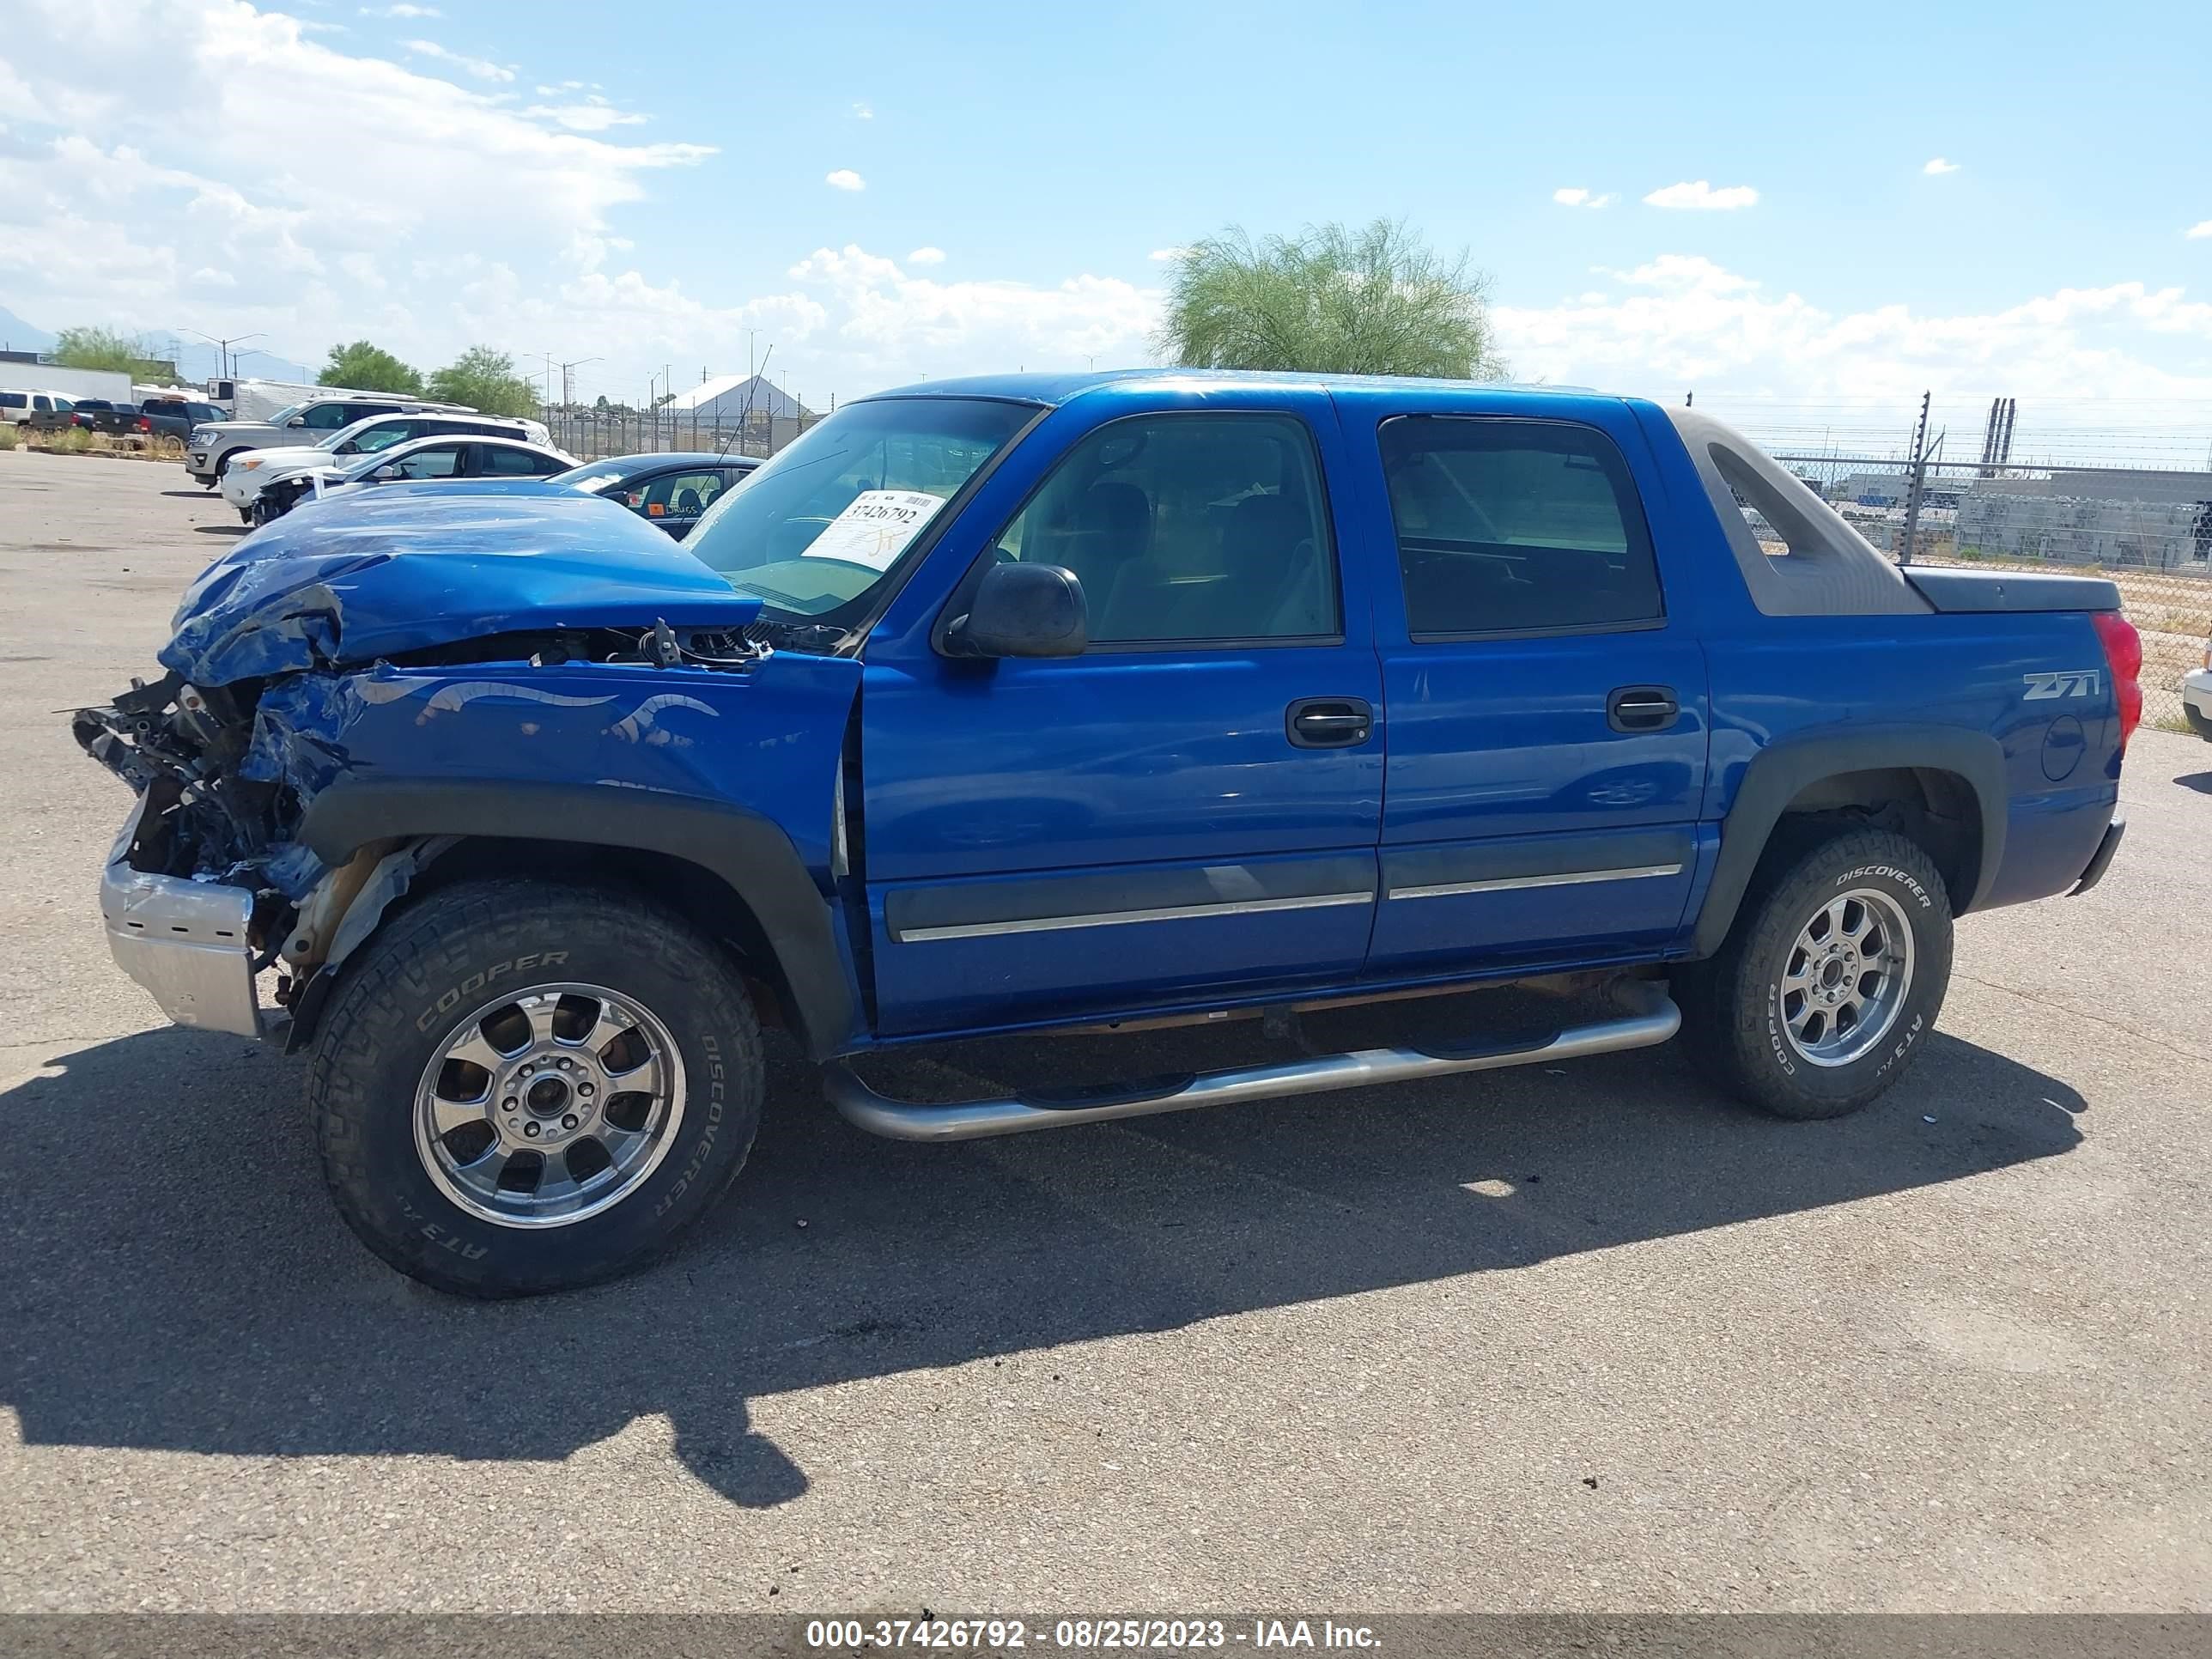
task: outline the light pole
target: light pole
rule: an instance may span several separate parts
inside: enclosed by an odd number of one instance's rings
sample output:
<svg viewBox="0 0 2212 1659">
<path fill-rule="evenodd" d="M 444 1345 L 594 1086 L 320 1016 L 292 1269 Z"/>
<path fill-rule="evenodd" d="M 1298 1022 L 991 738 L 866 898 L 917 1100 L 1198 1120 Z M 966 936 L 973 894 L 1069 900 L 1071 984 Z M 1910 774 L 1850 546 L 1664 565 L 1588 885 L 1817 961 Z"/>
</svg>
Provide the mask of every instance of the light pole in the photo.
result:
<svg viewBox="0 0 2212 1659">
<path fill-rule="evenodd" d="M 557 365 L 562 373 L 563 391 L 562 404 L 565 408 L 574 401 L 571 393 L 571 373 L 575 368 L 604 361 L 603 357 L 594 356 L 590 358 L 561 362 Z"/>
<path fill-rule="evenodd" d="M 191 334 L 219 347 L 220 377 L 231 379 L 234 374 L 231 346 L 240 342 L 266 337 L 264 331 L 255 331 L 244 336 L 224 337 L 215 337 L 195 329 L 185 328 L 181 331 Z"/>
</svg>

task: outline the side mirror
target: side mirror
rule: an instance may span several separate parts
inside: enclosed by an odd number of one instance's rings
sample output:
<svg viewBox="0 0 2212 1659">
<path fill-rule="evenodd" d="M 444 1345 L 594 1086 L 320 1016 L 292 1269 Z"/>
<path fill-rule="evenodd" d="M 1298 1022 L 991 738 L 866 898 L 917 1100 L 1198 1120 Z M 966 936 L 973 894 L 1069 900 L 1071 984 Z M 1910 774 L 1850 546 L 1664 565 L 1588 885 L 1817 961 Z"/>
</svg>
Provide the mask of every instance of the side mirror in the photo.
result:
<svg viewBox="0 0 2212 1659">
<path fill-rule="evenodd" d="M 400 476 L 398 464 L 388 464 L 375 468 L 370 474 L 371 482 L 390 482 L 397 480 Z"/>
<path fill-rule="evenodd" d="M 286 423 L 287 427 L 291 428 L 304 428 L 307 424 L 306 417 L 302 416 L 294 416 Z"/>
<path fill-rule="evenodd" d="M 971 657 L 1052 658 L 1080 655 L 1087 647 L 1087 608 L 1081 584 L 1071 571 L 1058 566 L 1014 562 L 994 565 L 985 573 L 966 615 L 954 621 L 947 633 L 947 644 L 955 654 Z"/>
</svg>

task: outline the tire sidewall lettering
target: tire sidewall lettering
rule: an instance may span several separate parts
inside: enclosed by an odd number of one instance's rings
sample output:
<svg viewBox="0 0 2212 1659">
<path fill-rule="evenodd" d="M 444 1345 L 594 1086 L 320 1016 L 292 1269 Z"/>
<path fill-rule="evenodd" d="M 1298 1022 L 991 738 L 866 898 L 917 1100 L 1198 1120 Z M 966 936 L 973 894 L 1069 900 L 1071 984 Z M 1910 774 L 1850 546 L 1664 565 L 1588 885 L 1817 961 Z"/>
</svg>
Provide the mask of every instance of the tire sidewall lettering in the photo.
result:
<svg viewBox="0 0 2212 1659">
<path fill-rule="evenodd" d="M 563 950 L 523 953 L 471 975 L 443 991 L 413 1022 L 416 1031 L 428 1036 L 437 1019 L 452 1013 L 465 997 L 474 995 L 502 977 L 535 969 L 566 965 L 570 952 Z"/>
<path fill-rule="evenodd" d="M 1781 1006 L 1781 988 L 1778 981 L 1772 981 L 1767 988 L 1765 1018 L 1765 1030 L 1768 1045 L 1772 1057 L 1785 1074 L 1795 1077 L 1797 1068 L 1788 1050 Z"/>
<path fill-rule="evenodd" d="M 1922 884 L 1909 873 L 1887 865 L 1873 865 L 1862 866 L 1838 876 L 1831 885 L 1839 888 L 1865 878 L 1881 879 L 1893 883 L 1905 888 L 1924 909 L 1932 908 L 1932 900 Z"/>
</svg>

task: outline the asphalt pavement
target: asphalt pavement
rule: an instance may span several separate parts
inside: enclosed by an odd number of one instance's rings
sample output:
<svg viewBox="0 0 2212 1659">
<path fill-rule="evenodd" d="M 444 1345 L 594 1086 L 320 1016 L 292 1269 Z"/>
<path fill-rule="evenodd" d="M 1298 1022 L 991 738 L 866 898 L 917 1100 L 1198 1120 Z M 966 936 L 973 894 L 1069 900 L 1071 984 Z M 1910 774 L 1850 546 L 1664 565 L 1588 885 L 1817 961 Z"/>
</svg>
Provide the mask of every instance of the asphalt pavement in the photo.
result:
<svg viewBox="0 0 2212 1659">
<path fill-rule="evenodd" d="M 2212 744 L 2146 731 L 2127 762 L 2128 843 L 2094 894 L 1966 920 L 1942 1025 L 1906 1081 L 1867 1113 L 1832 1124 L 1778 1123 L 1717 1097 L 1672 1049 L 940 1149 L 873 1141 L 836 1119 L 796 1056 L 781 1049 L 761 1142 L 732 1197 L 665 1267 L 588 1293 L 501 1306 L 451 1301 L 390 1273 L 346 1233 L 323 1194 L 302 1104 L 302 1064 L 240 1039 L 173 1030 L 106 957 L 94 889 L 127 793 L 75 750 L 64 712 L 149 675 L 179 589 L 240 528 L 173 464 L 0 453 L 0 1610 L 1242 1609 L 2212 1609 L 2212 1059 L 2203 958 L 2212 935 Z M 900 1062 L 916 1090 L 1012 1069 L 1097 1067 L 1097 1041 L 1064 1038 Z M 1146 1040 L 1201 1059 L 1259 1040 L 1247 1029 Z"/>
</svg>

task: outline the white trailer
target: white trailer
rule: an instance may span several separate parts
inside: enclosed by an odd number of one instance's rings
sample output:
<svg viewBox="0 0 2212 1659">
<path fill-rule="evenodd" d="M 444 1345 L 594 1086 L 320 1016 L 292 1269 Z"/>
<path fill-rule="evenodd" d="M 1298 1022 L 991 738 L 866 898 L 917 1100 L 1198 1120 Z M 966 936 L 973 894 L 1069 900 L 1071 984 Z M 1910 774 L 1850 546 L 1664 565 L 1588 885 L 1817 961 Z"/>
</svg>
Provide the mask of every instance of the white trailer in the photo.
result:
<svg viewBox="0 0 2212 1659">
<path fill-rule="evenodd" d="M 96 398 L 119 404 L 133 402 L 131 376 L 126 372 L 70 368 L 46 363 L 27 363 L 0 361 L 0 390 L 55 392 L 71 399 Z"/>
<path fill-rule="evenodd" d="M 264 422 L 281 410 L 302 402 L 324 398 L 355 398 L 392 399 L 398 394 L 325 385 L 255 379 L 216 379 L 208 381 L 208 396 L 211 401 L 229 405 L 234 420 Z"/>
</svg>

